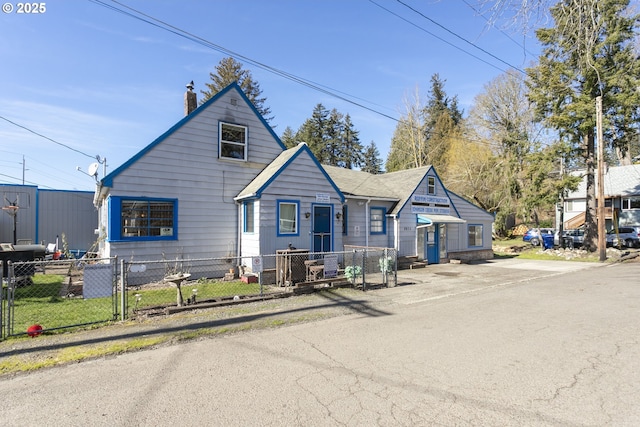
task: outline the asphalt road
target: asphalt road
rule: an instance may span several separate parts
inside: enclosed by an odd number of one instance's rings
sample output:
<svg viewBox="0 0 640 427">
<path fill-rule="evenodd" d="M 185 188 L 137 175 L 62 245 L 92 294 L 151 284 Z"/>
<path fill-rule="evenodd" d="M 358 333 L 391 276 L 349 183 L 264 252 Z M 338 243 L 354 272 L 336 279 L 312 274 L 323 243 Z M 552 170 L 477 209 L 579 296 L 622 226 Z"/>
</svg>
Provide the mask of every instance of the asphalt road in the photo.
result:
<svg viewBox="0 0 640 427">
<path fill-rule="evenodd" d="M 223 336 L 50 369 L 0 380 L 0 426 L 168 425 L 280 426 L 463 425 L 565 426 L 640 425 L 640 347 L 637 334 L 640 317 L 640 264 L 599 265 L 578 263 L 503 260 L 472 266 L 436 266 L 430 270 L 402 272 L 401 286 L 370 292 L 350 314 L 316 322 Z"/>
</svg>

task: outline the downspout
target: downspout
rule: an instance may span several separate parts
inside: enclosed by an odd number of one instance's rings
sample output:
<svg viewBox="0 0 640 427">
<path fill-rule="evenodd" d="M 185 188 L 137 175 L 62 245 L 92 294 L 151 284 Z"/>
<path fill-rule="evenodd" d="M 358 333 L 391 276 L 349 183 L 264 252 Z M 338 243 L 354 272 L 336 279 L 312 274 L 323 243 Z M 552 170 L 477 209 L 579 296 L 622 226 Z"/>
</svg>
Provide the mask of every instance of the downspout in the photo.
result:
<svg viewBox="0 0 640 427">
<path fill-rule="evenodd" d="M 237 245 L 236 243 L 237 252 L 236 256 L 237 266 L 239 267 L 241 263 L 240 256 L 241 258 L 241 253 L 242 231 L 242 203 L 237 201 L 235 202 L 238 207 L 237 222 L 238 220 L 237 229 Z"/>
<path fill-rule="evenodd" d="M 399 222 L 398 218 L 396 214 L 392 216 L 394 220 L 394 247 L 397 252 L 399 252 Z"/>
</svg>

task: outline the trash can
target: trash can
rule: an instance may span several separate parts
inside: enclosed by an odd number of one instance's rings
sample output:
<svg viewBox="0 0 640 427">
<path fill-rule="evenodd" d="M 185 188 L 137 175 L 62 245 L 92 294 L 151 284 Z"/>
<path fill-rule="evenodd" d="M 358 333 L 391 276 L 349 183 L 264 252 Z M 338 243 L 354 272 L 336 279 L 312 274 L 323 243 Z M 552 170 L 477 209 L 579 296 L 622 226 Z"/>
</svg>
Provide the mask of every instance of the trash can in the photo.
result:
<svg viewBox="0 0 640 427">
<path fill-rule="evenodd" d="M 548 249 L 553 249 L 554 245 L 554 235 L 552 234 L 546 234 L 542 236 L 543 240 L 543 246 L 545 250 Z"/>
</svg>

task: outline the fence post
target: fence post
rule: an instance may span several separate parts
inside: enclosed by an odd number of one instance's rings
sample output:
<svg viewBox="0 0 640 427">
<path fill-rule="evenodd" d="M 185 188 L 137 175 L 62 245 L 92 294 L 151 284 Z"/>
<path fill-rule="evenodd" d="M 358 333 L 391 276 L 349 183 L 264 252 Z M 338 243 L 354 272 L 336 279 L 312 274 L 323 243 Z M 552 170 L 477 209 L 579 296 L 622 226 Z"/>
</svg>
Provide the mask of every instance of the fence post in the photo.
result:
<svg viewBox="0 0 640 427">
<path fill-rule="evenodd" d="M 13 320 L 14 288 L 15 284 L 14 275 L 14 267 L 12 261 L 7 261 L 8 268 L 7 271 L 7 299 L 6 328 L 6 336 L 12 335 L 14 331 L 13 330 Z"/>
<path fill-rule="evenodd" d="M 126 289 L 125 282 L 126 284 L 125 275 L 126 270 L 125 267 L 125 260 L 121 258 L 120 263 L 120 280 L 121 302 L 121 319 L 122 321 L 126 320 L 127 316 L 126 297 Z"/>
<path fill-rule="evenodd" d="M 363 251 L 362 266 L 362 283 L 363 291 L 366 291 L 366 282 L 365 278 L 366 274 L 366 268 L 367 262 L 366 262 L 368 254 L 367 249 L 366 247 Z"/>
<path fill-rule="evenodd" d="M 3 261 L 0 260 L 0 342 L 5 338 L 4 331 L 4 327 L 5 323 L 4 316 L 4 312 L 3 310 L 5 302 L 5 289 L 3 283 L 4 277 L 3 270 L 4 272 L 3 265 Z"/>
</svg>

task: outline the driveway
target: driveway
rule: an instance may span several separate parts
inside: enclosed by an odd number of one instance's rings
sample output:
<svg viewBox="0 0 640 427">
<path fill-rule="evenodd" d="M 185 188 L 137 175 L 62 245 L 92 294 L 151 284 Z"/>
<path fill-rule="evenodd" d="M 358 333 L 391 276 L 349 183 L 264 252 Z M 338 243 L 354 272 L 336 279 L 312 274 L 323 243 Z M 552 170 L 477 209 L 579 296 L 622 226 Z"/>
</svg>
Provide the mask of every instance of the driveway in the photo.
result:
<svg viewBox="0 0 640 427">
<path fill-rule="evenodd" d="M 481 265 L 450 265 L 401 273 L 403 285 L 364 293 L 351 314 L 291 326 L 220 336 L 47 370 L 0 380 L 0 395 L 12 397 L 0 401 L 3 425 L 32 425 L 160 425 L 361 426 L 382 425 L 429 426 L 433 425 L 538 426 L 639 425 L 640 351 L 636 328 L 640 321 L 640 288 L 637 284 L 638 264 L 564 266 L 562 271 L 539 271 L 547 263 L 531 262 L 519 263 L 502 260 Z"/>
</svg>

